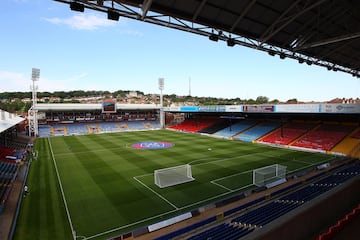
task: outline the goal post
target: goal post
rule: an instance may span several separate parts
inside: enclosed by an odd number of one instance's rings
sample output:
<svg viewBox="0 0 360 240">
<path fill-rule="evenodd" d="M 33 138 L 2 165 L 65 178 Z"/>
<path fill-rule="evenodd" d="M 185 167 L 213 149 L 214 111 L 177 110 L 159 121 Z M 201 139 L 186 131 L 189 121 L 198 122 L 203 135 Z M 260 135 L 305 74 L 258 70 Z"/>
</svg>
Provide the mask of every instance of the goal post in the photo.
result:
<svg viewBox="0 0 360 240">
<path fill-rule="evenodd" d="M 266 185 L 270 185 L 275 182 L 282 181 L 286 181 L 286 171 L 287 167 L 282 165 L 276 164 L 272 165 L 271 165 L 253 170 L 253 184 L 259 187 L 261 187 Z"/>
<path fill-rule="evenodd" d="M 163 188 L 180 184 L 188 182 L 195 180 L 192 175 L 191 166 L 192 165 L 187 164 L 186 165 L 182 165 L 168 168 L 158 169 L 154 171 L 154 176 L 155 184 L 161 188 Z"/>
</svg>

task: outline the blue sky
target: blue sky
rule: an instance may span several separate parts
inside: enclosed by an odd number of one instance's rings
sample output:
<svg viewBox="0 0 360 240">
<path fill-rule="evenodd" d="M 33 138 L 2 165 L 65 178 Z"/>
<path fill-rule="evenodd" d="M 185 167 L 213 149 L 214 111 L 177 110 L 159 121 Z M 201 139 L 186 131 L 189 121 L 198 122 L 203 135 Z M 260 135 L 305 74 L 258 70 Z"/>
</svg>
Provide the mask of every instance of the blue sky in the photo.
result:
<svg viewBox="0 0 360 240">
<path fill-rule="evenodd" d="M 124 18 L 118 22 L 107 20 L 106 15 L 86 9 L 84 14 L 70 11 L 69 5 L 49 0 L 1 0 L 0 11 L 0 92 L 9 91 L 30 91 L 31 68 L 40 68 L 41 72 L 38 84 L 39 91 L 98 90 L 138 90 L 147 93 L 158 93 L 158 77 L 165 78 L 165 94 L 189 95 L 189 79 L 191 79 L 191 95 L 229 98 L 254 99 L 258 96 L 267 96 L 270 100 L 277 99 L 284 101 L 293 98 L 303 101 L 326 101 L 335 98 L 356 98 L 360 96 L 360 79 L 344 73 L 329 71 L 324 68 L 312 65 L 300 64 L 294 60 L 287 59 L 283 60 L 242 46 L 227 47 L 225 41 L 213 42 L 205 37 Z"/>
</svg>

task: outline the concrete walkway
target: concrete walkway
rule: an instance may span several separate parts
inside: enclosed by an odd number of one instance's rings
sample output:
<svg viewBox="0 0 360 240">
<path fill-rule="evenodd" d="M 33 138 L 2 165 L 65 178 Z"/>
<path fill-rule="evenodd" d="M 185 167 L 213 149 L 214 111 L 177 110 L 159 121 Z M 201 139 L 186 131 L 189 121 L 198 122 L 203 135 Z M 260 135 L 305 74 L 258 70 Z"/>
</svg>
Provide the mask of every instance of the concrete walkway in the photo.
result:
<svg viewBox="0 0 360 240">
<path fill-rule="evenodd" d="M 13 184 L 11 191 L 7 200 L 3 211 L 0 215 L 0 239 L 9 239 L 12 223 L 15 216 L 17 204 L 20 196 L 26 171 L 28 167 L 28 164 L 26 163 L 19 168 L 19 171 L 17 176 Z"/>
</svg>

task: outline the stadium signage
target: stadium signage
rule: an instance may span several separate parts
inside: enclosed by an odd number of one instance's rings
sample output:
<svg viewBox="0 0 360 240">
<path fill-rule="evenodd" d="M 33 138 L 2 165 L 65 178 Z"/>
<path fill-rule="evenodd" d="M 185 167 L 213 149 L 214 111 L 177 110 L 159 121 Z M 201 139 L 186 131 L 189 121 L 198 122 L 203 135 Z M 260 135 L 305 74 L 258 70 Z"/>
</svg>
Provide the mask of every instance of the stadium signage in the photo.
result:
<svg viewBox="0 0 360 240">
<path fill-rule="evenodd" d="M 199 106 L 198 108 L 200 113 L 201 112 L 225 112 L 226 110 L 225 106 L 218 106 L 214 105 L 216 106 Z"/>
<path fill-rule="evenodd" d="M 195 106 L 182 106 L 184 107 L 180 107 L 180 111 L 185 112 L 197 112 L 199 111 L 199 107 Z"/>
<path fill-rule="evenodd" d="M 243 112 L 243 106 L 241 105 L 232 105 L 228 106 L 225 106 L 225 112 Z"/>
<path fill-rule="evenodd" d="M 246 112 L 274 112 L 274 105 L 244 105 L 243 109 L 245 113 Z"/>
<path fill-rule="evenodd" d="M 117 110 L 116 105 L 116 100 L 114 99 L 105 99 L 102 104 L 102 113 L 116 113 Z"/>
<path fill-rule="evenodd" d="M 279 105 L 275 105 L 275 112 L 280 112 L 297 113 L 319 113 L 320 111 L 320 105 L 318 104 L 281 104 Z"/>
<path fill-rule="evenodd" d="M 360 113 L 360 104 L 322 104 L 320 108 L 320 112 L 327 113 Z"/>
</svg>

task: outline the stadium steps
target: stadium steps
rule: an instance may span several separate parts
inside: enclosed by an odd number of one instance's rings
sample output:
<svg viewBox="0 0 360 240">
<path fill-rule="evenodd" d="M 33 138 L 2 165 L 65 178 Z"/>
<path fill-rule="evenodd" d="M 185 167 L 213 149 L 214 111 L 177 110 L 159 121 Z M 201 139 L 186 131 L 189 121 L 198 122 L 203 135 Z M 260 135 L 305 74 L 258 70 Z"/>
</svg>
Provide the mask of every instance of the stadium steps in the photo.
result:
<svg viewBox="0 0 360 240">
<path fill-rule="evenodd" d="M 358 127 L 357 130 L 356 129 L 352 135 L 353 139 L 354 138 L 360 139 L 360 127 Z"/>
<path fill-rule="evenodd" d="M 214 133 L 213 136 L 217 136 L 221 137 L 232 138 L 233 136 L 245 131 L 250 127 L 256 124 L 257 123 L 253 121 L 243 120 L 245 121 L 240 121 L 236 123 L 234 123 L 225 128 Z"/>
<path fill-rule="evenodd" d="M 91 128 L 89 125 L 86 125 L 87 131 L 88 129 L 88 134 L 91 134 L 92 133 Z"/>
<path fill-rule="evenodd" d="M 143 124 L 145 129 L 154 129 L 155 127 L 152 123 L 148 122 L 144 122 Z"/>
<path fill-rule="evenodd" d="M 233 135 L 232 138 L 233 139 L 234 139 L 240 135 L 248 131 L 249 131 L 254 128 L 263 123 L 264 122 L 258 122 L 256 123 L 250 127 L 245 129 L 245 130 L 242 131 L 237 133 L 238 134 Z"/>
<path fill-rule="evenodd" d="M 360 158 L 360 142 L 350 151 L 349 155 L 352 157 L 356 158 Z"/>
<path fill-rule="evenodd" d="M 337 144 L 341 141 L 351 132 L 355 129 L 355 126 L 347 124 L 324 123 L 318 128 L 308 133 L 304 137 L 292 144 L 292 146 L 295 146 L 308 148 L 325 151 L 329 151 Z"/>
<path fill-rule="evenodd" d="M 117 124 L 118 127 L 120 131 L 124 131 L 125 129 L 125 131 L 130 130 L 129 126 L 127 124 L 123 123 L 121 124 Z"/>
<path fill-rule="evenodd" d="M 353 137 L 359 130 L 360 132 L 360 127 L 359 127 L 354 130 L 334 147 L 334 148 L 331 149 L 332 152 L 338 152 L 343 153 L 350 156 L 354 148 L 355 150 L 357 146 L 358 145 L 360 144 L 360 140 L 359 138 L 355 138 Z"/>
<path fill-rule="evenodd" d="M 286 146 L 293 141 L 302 135 L 315 126 L 316 125 L 312 123 L 298 122 L 289 122 L 281 126 L 268 134 L 267 134 L 256 141 L 262 143 L 267 143 Z"/>
<path fill-rule="evenodd" d="M 93 125 L 87 124 L 87 126 L 86 126 L 88 130 L 89 134 L 100 133 L 101 131 L 101 129 L 98 124 Z"/>
<path fill-rule="evenodd" d="M 281 129 L 281 125 L 280 124 L 279 128 L 277 128 L 262 136 L 253 142 L 257 142 L 256 143 L 263 141 L 261 140 L 263 139 L 273 134 L 275 134 L 273 133 L 279 130 L 280 127 Z"/>
<path fill-rule="evenodd" d="M 247 142 L 252 142 L 258 139 L 264 135 L 278 128 L 280 124 L 278 122 L 274 121 L 267 121 L 256 125 L 256 126 L 247 130 L 236 137 L 233 139 Z"/>
</svg>

